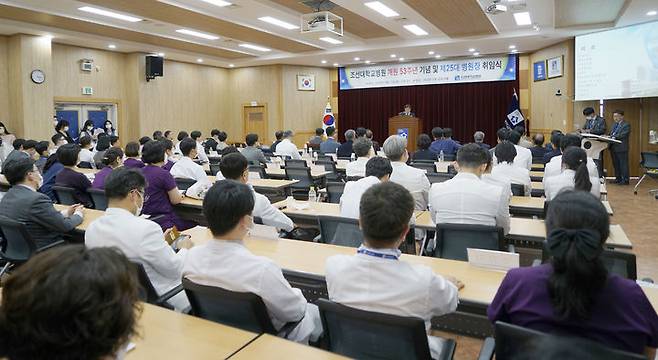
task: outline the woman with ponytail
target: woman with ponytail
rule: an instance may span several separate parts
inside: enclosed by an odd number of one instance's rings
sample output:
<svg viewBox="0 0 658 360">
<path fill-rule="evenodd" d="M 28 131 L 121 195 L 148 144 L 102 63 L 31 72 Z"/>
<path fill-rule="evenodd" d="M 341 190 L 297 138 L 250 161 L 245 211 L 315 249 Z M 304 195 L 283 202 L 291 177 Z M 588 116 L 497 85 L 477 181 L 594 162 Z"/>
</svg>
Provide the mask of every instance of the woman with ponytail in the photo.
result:
<svg viewBox="0 0 658 360">
<path fill-rule="evenodd" d="M 122 166 L 124 153 L 121 148 L 116 147 L 112 147 L 105 151 L 104 156 L 101 161 L 104 166 L 100 171 L 95 174 L 94 180 L 92 183 L 92 188 L 102 190 L 104 190 L 106 177 L 116 168 Z"/>
<path fill-rule="evenodd" d="M 555 197 L 548 209 L 546 220 L 547 241 L 546 246 L 551 256 L 550 262 L 541 266 L 512 269 L 508 272 L 487 312 L 490 322 L 501 321 L 556 335 L 581 337 L 601 343 L 607 347 L 647 355 L 653 360 L 658 342 L 658 316 L 641 288 L 635 282 L 607 272 L 601 258 L 605 241 L 609 235 L 609 219 L 606 211 L 599 199 L 583 191 L 565 190 Z"/>
<path fill-rule="evenodd" d="M 598 178 L 594 177 L 590 177 L 587 165 L 587 155 L 583 149 L 576 147 L 568 147 L 564 152 L 562 156 L 562 172 L 558 175 L 552 176 L 545 179 L 544 184 L 544 190 L 547 201 L 553 200 L 562 189 L 569 188 L 581 191 L 591 192 L 596 198 L 600 197 L 600 183 Z"/>
</svg>

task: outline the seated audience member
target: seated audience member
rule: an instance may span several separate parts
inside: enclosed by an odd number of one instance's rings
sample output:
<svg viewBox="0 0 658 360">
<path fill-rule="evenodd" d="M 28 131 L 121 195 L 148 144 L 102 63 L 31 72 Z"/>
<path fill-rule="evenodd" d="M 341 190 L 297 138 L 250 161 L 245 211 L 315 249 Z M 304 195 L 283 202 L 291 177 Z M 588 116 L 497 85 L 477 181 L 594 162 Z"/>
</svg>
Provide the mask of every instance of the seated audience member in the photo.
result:
<svg viewBox="0 0 658 360">
<path fill-rule="evenodd" d="M 443 137 L 443 129 L 439 127 L 434 127 L 431 132 L 431 133 L 433 140 L 432 145 L 431 143 L 430 149 L 433 151 L 437 148 L 439 143 Z"/>
<path fill-rule="evenodd" d="M 353 146 L 353 150 L 357 159 L 346 164 L 346 177 L 364 177 L 366 172 L 366 164 L 368 161 L 374 154 L 372 147 L 372 142 L 365 137 L 355 139 Z"/>
<path fill-rule="evenodd" d="M 355 131 L 355 137 L 356 139 L 360 138 L 365 137 L 367 132 L 366 128 L 362 127 L 358 127 Z"/>
<path fill-rule="evenodd" d="M 312 145 L 319 145 L 323 142 L 323 138 L 322 137 L 324 134 L 324 129 L 322 128 L 316 128 L 315 132 L 315 136 L 311 137 L 309 140 L 309 144 Z"/>
<path fill-rule="evenodd" d="M 58 200 L 52 188 L 55 183 L 56 176 L 59 174 L 64 167 L 58 160 L 58 152 L 51 154 L 44 165 L 43 183 L 38 189 L 39 192 L 44 194 L 48 196 L 53 202 L 57 202 Z"/>
<path fill-rule="evenodd" d="M 279 143 L 283 140 L 283 134 L 284 132 L 280 130 L 279 130 L 275 132 L 275 140 L 271 146 L 270 147 L 271 152 L 274 153 L 277 151 L 276 148 Z"/>
<path fill-rule="evenodd" d="M 167 230 L 175 226 L 181 231 L 186 230 L 195 226 L 194 222 L 183 220 L 174 211 L 173 206 L 182 202 L 184 197 L 180 192 L 172 175 L 167 171 L 163 169 L 165 154 L 165 146 L 163 142 L 151 141 L 145 145 L 142 154 L 142 161 L 147 165 L 141 170 L 146 179 L 147 183 L 143 213 L 152 216 L 161 216 L 154 220 L 160 225 L 163 230 Z"/>
<path fill-rule="evenodd" d="M 39 170 L 39 171 L 42 175 L 44 172 L 44 167 L 48 158 L 49 154 L 49 142 L 47 141 L 39 141 L 35 147 L 36 154 L 38 155 L 38 159 L 36 160 L 35 164 Z"/>
<path fill-rule="evenodd" d="M 63 145 L 68 143 L 63 135 L 59 134 L 56 134 L 51 137 L 52 144 L 53 142 L 53 147 L 50 151 L 51 155 L 55 153 L 58 148 Z"/>
<path fill-rule="evenodd" d="M 37 248 L 45 247 L 62 239 L 62 234 L 69 232 L 82 223 L 83 214 L 81 205 L 74 205 L 61 212 L 55 209 L 52 201 L 47 195 L 37 192 L 42 182 L 42 178 L 35 166 L 33 159 L 23 158 L 11 162 L 5 165 L 5 175 L 7 180 L 12 186 L 0 201 L 0 214 L 14 220 L 25 224 L 28 232 L 36 243 Z M 78 146 L 69 144 L 65 146 Z"/>
<path fill-rule="evenodd" d="M 137 333 L 137 323 L 141 310 L 138 294 L 138 280 L 127 258 L 114 249 L 100 249 L 86 250 L 82 244 L 58 247 L 36 255 L 12 274 L 3 286 L 3 294 L 0 309 L 0 357 L 8 359 L 56 360 L 73 359 L 124 359 L 129 342 Z"/>
<path fill-rule="evenodd" d="M 79 167 L 86 168 L 92 168 L 95 166 L 93 158 L 94 155 L 91 150 L 92 148 L 92 137 L 86 136 L 79 139 L 80 148 L 81 148 L 79 156 L 79 160 L 80 162 Z"/>
<path fill-rule="evenodd" d="M 162 131 L 158 130 L 157 130 L 153 132 L 152 136 L 153 140 L 158 141 L 164 138 L 163 133 Z M 142 146 L 146 143 L 140 145 L 142 145 Z"/>
<path fill-rule="evenodd" d="M 497 186 L 502 188 L 506 198 L 511 199 L 512 195 L 511 188 L 511 182 L 510 178 L 506 176 L 500 177 L 496 177 L 492 175 L 493 166 L 493 157 L 490 151 L 486 151 L 486 161 L 487 165 L 483 173 L 480 178 L 486 183 Z"/>
<path fill-rule="evenodd" d="M 417 145 L 418 151 L 414 152 L 412 157 L 412 161 L 424 161 L 422 160 L 431 161 L 436 161 L 438 158 L 438 154 L 429 149 L 432 142 L 431 138 L 426 134 L 419 134 L 417 141 Z"/>
<path fill-rule="evenodd" d="M 98 139 L 96 146 L 96 152 L 94 155 L 93 160 L 96 168 L 102 168 L 102 160 L 105 155 L 105 151 L 110 148 L 110 136 L 105 135 L 100 133 Z"/>
<path fill-rule="evenodd" d="M 380 183 L 389 181 L 393 170 L 389 159 L 381 157 L 372 157 L 366 162 L 365 171 L 365 177 L 356 181 L 350 181 L 345 184 L 344 191 L 340 199 L 340 216 L 359 219 L 359 206 L 362 195 L 371 187 Z M 357 138 L 355 145 L 360 141 Z"/>
<path fill-rule="evenodd" d="M 192 179 L 199 183 L 208 183 L 210 182 L 206 173 L 202 166 L 193 161 L 197 154 L 197 148 L 196 143 L 191 137 L 181 140 L 180 147 L 183 157 L 172 166 L 170 173 L 175 178 Z"/>
<path fill-rule="evenodd" d="M 514 158 L 516 157 L 516 149 L 513 144 L 507 141 L 504 141 L 496 146 L 495 153 L 498 163 L 493 168 L 491 173 L 494 178 L 508 178 L 511 184 L 519 184 L 524 186 L 524 192 L 525 196 L 530 196 L 532 188 L 529 170 L 513 165 Z"/>
<path fill-rule="evenodd" d="M 501 187 L 488 184 L 480 179 L 487 166 L 488 158 L 485 150 L 474 144 L 467 144 L 460 149 L 457 154 L 458 174 L 453 178 L 444 182 L 433 184 L 430 193 L 429 205 L 432 216 L 436 223 L 474 224 L 503 227 L 505 235 L 509 232 L 510 227 L 509 208 L 509 198 L 506 193 Z"/>
<path fill-rule="evenodd" d="M 559 175 L 563 169 L 562 155 L 554 156 L 545 166 L 543 180 L 544 184 L 548 178 Z M 578 135 L 568 134 L 562 137 L 560 141 L 560 149 L 562 154 L 566 151 L 567 148 L 572 147 L 580 148 L 581 144 L 581 140 Z M 587 157 L 587 168 L 589 172 L 589 177 L 598 178 L 598 170 L 592 158 Z"/>
<path fill-rule="evenodd" d="M 376 154 L 379 150 L 380 152 L 380 146 L 378 142 L 373 139 L 374 135 L 371 129 L 366 129 L 366 133 L 365 137 L 371 141 L 372 141 L 373 145 L 373 149 L 375 153 Z"/>
<path fill-rule="evenodd" d="M 230 146 L 226 143 L 226 141 L 228 137 L 227 133 L 221 130 L 217 136 L 217 142 L 216 151 L 219 152 L 223 151 L 225 149 Z"/>
<path fill-rule="evenodd" d="M 544 136 L 541 132 L 534 135 L 533 140 L 534 146 L 530 148 L 532 154 L 533 162 L 538 162 L 543 161 L 544 156 L 547 152 L 547 150 L 544 146 Z"/>
<path fill-rule="evenodd" d="M 219 141 L 218 138 L 220 131 L 217 129 L 212 129 L 210 135 L 211 133 L 211 137 L 206 139 L 204 143 L 205 150 L 209 153 L 209 152 L 214 151 L 212 152 L 217 152 L 217 145 Z"/>
<path fill-rule="evenodd" d="M 535 144 L 527 138 L 525 134 L 525 127 L 523 126 L 515 126 L 514 131 L 518 132 L 521 136 L 521 138 L 518 145 L 528 149 L 532 148 Z"/>
<path fill-rule="evenodd" d="M 292 139 L 295 133 L 291 130 L 287 130 L 283 133 L 282 140 L 280 143 L 276 145 L 276 153 L 280 155 L 286 155 L 293 159 L 302 159 L 298 149 L 294 143 L 292 143 Z"/>
<path fill-rule="evenodd" d="M 245 138 L 246 146 L 241 152 L 244 156 L 250 163 L 259 164 L 266 164 L 267 160 L 264 155 L 260 147 L 259 138 L 257 134 L 248 134 Z"/>
<path fill-rule="evenodd" d="M 138 143 L 141 147 L 142 146 L 148 142 L 153 140 L 149 137 L 147 136 L 143 136 L 139 138 Z"/>
<path fill-rule="evenodd" d="M 393 170 L 390 180 L 403 186 L 411 193 L 415 200 L 417 210 L 426 210 L 428 203 L 428 194 L 430 187 L 430 183 L 426 175 L 425 170 L 414 168 L 406 164 L 409 156 L 406 148 L 407 142 L 406 138 L 396 135 L 392 135 L 387 138 L 383 145 L 383 149 L 386 156 L 391 162 Z"/>
<path fill-rule="evenodd" d="M 252 212 L 255 204 L 253 190 L 246 185 L 230 180 L 223 180 L 214 184 L 205 197 L 203 204 L 203 212 L 208 222 L 213 239 L 200 246 L 196 246 L 189 250 L 184 265 L 183 276 L 191 281 L 208 286 L 216 286 L 230 291 L 254 293 L 263 299 L 274 327 L 278 330 L 287 323 L 300 321 L 296 328 L 289 333 L 288 339 L 304 343 L 317 340 L 322 331 L 322 327 L 317 306 L 308 303 L 299 289 L 292 288 L 284 277 L 279 266 L 267 258 L 253 255 L 245 246 L 243 242 L 253 224 Z"/>
<path fill-rule="evenodd" d="M 499 129 L 498 129 L 496 134 L 497 138 L 497 144 L 500 144 L 501 142 L 509 140 L 509 136 L 510 130 L 504 127 Z M 493 162 L 496 163 L 494 154 L 495 152 L 495 147 L 489 150 L 493 158 Z"/>
<path fill-rule="evenodd" d="M 4 161 L 4 164 L 21 158 L 29 158 L 30 156 L 24 150 L 24 145 L 26 141 L 25 139 L 22 139 L 18 138 L 20 139 L 15 139 L 12 144 L 13 148 L 13 149 L 7 156 Z"/>
<path fill-rule="evenodd" d="M 191 138 L 195 141 L 197 149 L 197 156 L 199 160 L 203 163 L 209 163 L 209 160 L 205 151 L 204 147 L 202 143 L 202 133 L 199 131 L 192 131 L 190 135 Z"/>
<path fill-rule="evenodd" d="M 481 147 L 486 150 L 489 150 L 491 146 L 483 142 L 485 137 L 485 136 L 484 132 L 480 131 L 476 131 L 474 134 L 474 139 L 475 143 Z"/>
<path fill-rule="evenodd" d="M 104 167 L 99 171 L 95 175 L 94 179 L 92 183 L 92 188 L 102 190 L 105 188 L 105 183 L 108 176 L 113 170 L 122 166 L 124 153 L 120 148 L 115 147 L 107 150 L 104 157 L 102 161 Z"/>
<path fill-rule="evenodd" d="M 175 163 L 177 158 L 174 154 L 173 150 L 174 146 L 172 141 L 166 138 L 163 138 L 165 139 L 160 140 L 163 144 L 165 148 L 165 164 L 161 167 L 164 169 L 168 171 L 172 170 L 171 169 Z"/>
<path fill-rule="evenodd" d="M 590 192 L 599 199 L 600 197 L 600 183 L 598 177 L 591 177 L 587 168 L 587 155 L 583 149 L 576 147 L 568 147 L 562 156 L 562 172 L 559 174 L 546 179 L 544 183 L 544 187 L 546 199 L 549 201 L 556 197 L 560 191 L 566 188 L 574 188 L 581 191 Z"/>
<path fill-rule="evenodd" d="M 256 192 L 251 185 L 248 184 L 249 175 L 247 159 L 240 153 L 232 153 L 224 156 L 220 164 L 220 171 L 224 178 L 247 184 L 252 191 L 254 199 L 254 207 L 252 216 L 261 218 L 264 225 L 272 226 L 289 232 L 294 229 L 294 224 L 292 220 L 271 204 L 269 200 L 266 196 Z"/>
<path fill-rule="evenodd" d="M 564 191 L 556 196 L 549 205 L 545 222 L 547 237 L 546 247 L 551 255 L 550 261 L 542 266 L 516 268 L 509 270 L 487 312 L 490 322 L 502 321 L 540 331 L 564 336 L 583 337 L 615 349 L 646 355 L 653 360 L 658 342 L 658 316 L 641 288 L 633 281 L 608 272 L 601 258 L 605 242 L 609 235 L 609 217 L 600 200 L 590 194 L 580 191 Z"/>
<path fill-rule="evenodd" d="M 461 146 L 460 144 L 455 141 L 451 138 L 452 134 L 452 129 L 448 128 L 444 128 L 441 133 L 442 133 L 441 139 L 437 141 L 435 140 L 430 148 L 434 152 L 439 155 L 443 151 L 444 155 L 455 155 Z"/>
<path fill-rule="evenodd" d="M 167 139 L 173 142 L 175 140 L 173 132 L 170 130 L 166 130 L 163 134 L 165 139 Z"/>
<path fill-rule="evenodd" d="M 513 165 L 519 167 L 524 168 L 530 171 L 532 166 L 532 153 L 529 148 L 522 147 L 519 144 L 521 137 L 520 133 L 513 130 L 508 133 L 508 141 L 512 143 L 516 150 L 516 156 L 514 160 Z M 494 153 L 494 162 L 497 163 L 494 151 Z"/>
<path fill-rule="evenodd" d="M 144 204 L 146 181 L 144 177 L 138 169 L 123 168 L 115 169 L 105 180 L 105 194 L 108 200 L 108 206 L 103 215 L 90 224 L 85 233 L 85 245 L 90 248 L 105 247 L 114 247 L 119 249 L 132 261 L 143 265 L 150 280 L 159 296 L 181 284 L 183 264 L 187 251 L 192 245 L 189 239 L 182 240 L 170 246 L 166 240 L 169 234 L 163 232 L 159 225 L 152 221 L 139 217 Z M 190 306 L 184 291 L 167 301 L 180 312 Z"/>
<path fill-rule="evenodd" d="M 360 224 L 364 238 L 364 242 L 355 255 L 335 255 L 326 260 L 325 271 L 329 300 L 358 309 L 402 316 L 411 316 L 424 319 L 427 332 L 430 332 L 431 318 L 454 312 L 458 304 L 458 287 L 463 286 L 455 279 L 434 274 L 428 266 L 400 261 L 399 245 L 404 242 L 409 229 L 409 223 L 414 211 L 414 200 L 410 193 L 400 185 L 390 182 L 371 186 L 361 197 L 359 211 Z M 428 340 L 433 359 L 440 358 L 440 340 L 429 335 Z"/>
<path fill-rule="evenodd" d="M 85 175 L 75 170 L 79 161 L 80 147 L 76 144 L 68 144 L 61 147 L 58 153 L 58 158 L 60 162 L 64 167 L 60 173 L 56 176 L 55 185 L 62 186 L 74 189 L 73 197 L 77 203 L 81 204 L 87 208 L 93 208 L 93 201 L 87 191 L 91 186 L 91 183 Z"/>
<path fill-rule="evenodd" d="M 175 143 L 174 152 L 176 154 L 181 154 L 180 147 L 180 142 L 184 139 L 189 137 L 189 134 L 185 131 L 180 131 L 177 136 L 177 142 Z"/>
<path fill-rule="evenodd" d="M 129 142 L 125 147 L 125 154 L 126 158 L 123 162 L 123 166 L 127 168 L 133 168 L 140 169 L 144 167 L 144 163 L 140 160 L 140 143 L 134 142 Z"/>
<path fill-rule="evenodd" d="M 356 132 L 352 129 L 348 129 L 344 134 L 346 141 L 339 146 L 337 150 L 337 157 L 347 158 L 351 158 L 353 151 L 353 143 L 356 136 Z"/>
<path fill-rule="evenodd" d="M 120 139 L 118 136 L 112 135 L 109 137 L 110 143 L 110 147 L 120 147 Z"/>
<path fill-rule="evenodd" d="M 335 127 L 328 127 L 326 130 L 327 139 L 320 144 L 320 152 L 323 154 L 335 154 L 340 144 L 336 141 L 335 136 Z"/>
<path fill-rule="evenodd" d="M 552 158 L 561 155 L 560 145 L 563 136 L 562 132 L 554 130 L 551 135 L 551 142 L 547 146 L 547 150 L 543 158 L 543 163 L 546 164 L 552 160 Z"/>
</svg>

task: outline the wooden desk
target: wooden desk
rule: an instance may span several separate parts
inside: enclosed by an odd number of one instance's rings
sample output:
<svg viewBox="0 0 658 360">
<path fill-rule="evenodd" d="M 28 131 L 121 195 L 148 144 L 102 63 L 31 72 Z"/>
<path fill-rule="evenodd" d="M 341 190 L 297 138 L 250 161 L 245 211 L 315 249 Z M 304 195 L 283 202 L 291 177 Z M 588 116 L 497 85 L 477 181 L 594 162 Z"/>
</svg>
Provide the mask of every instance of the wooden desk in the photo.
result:
<svg viewBox="0 0 658 360">
<path fill-rule="evenodd" d="M 312 347 L 303 345 L 268 334 L 263 334 L 235 355 L 230 359 L 247 360 L 258 360 L 271 358 L 284 359 L 326 360 L 339 359 L 348 359 L 340 355 L 331 353 L 327 351 Z"/>
<path fill-rule="evenodd" d="M 543 191 L 544 190 L 544 186 L 542 182 L 531 182 L 531 189 L 534 190 L 539 190 Z"/>
<path fill-rule="evenodd" d="M 456 162 L 452 161 L 438 161 L 434 163 L 436 168 L 437 173 L 448 173 L 449 171 L 449 166 L 454 164 Z"/>
<path fill-rule="evenodd" d="M 127 353 L 126 359 L 174 359 L 226 359 L 258 336 L 258 334 L 230 327 L 206 320 L 179 313 L 149 304 L 143 304 L 143 313 L 138 323 L 140 336 L 132 340 L 136 345 L 135 349 Z M 269 351 L 277 351 L 276 348 Z"/>
<path fill-rule="evenodd" d="M 528 216 L 536 216 L 540 217 L 543 216 L 545 199 L 543 198 L 532 197 L 516 196 L 512 196 L 509 207 L 510 207 L 510 213 L 515 215 Z"/>
<path fill-rule="evenodd" d="M 259 189 L 264 190 L 283 190 L 289 188 L 290 186 L 299 182 L 298 180 L 287 180 L 265 179 L 254 179 L 247 182 L 252 185 L 254 189 L 258 191 Z"/>
<path fill-rule="evenodd" d="M 8 190 L 11 186 L 4 175 L 0 174 L 0 188 L 4 190 Z M 86 175 L 91 174 L 95 175 L 100 170 L 94 169 L 76 168 L 75 171 Z"/>
<path fill-rule="evenodd" d="M 336 162 L 336 170 L 344 172 L 345 170 L 346 172 L 346 167 L 350 160 L 338 159 Z"/>
<path fill-rule="evenodd" d="M 309 220 L 316 220 L 318 216 L 324 215 L 325 216 L 340 216 L 340 208 L 339 204 L 320 202 L 297 201 L 297 203 L 310 205 L 305 209 L 297 209 L 293 207 L 288 207 L 287 200 L 284 200 L 273 204 L 276 207 L 282 210 L 282 212 L 292 218 L 295 218 Z"/>
<path fill-rule="evenodd" d="M 80 232 L 84 232 L 93 221 L 104 215 L 104 211 L 92 209 L 83 209 L 84 217 L 83 222 L 75 228 Z M 61 211 L 67 209 L 69 206 L 62 205 L 58 204 L 54 204 L 54 206 L 57 211 Z"/>
<path fill-rule="evenodd" d="M 266 174 L 271 177 L 276 178 L 285 178 L 286 174 L 285 173 L 285 169 L 280 169 L 282 168 L 276 169 L 266 168 Z M 325 177 L 332 172 L 326 171 L 317 171 L 311 170 L 311 175 L 313 179 L 320 179 Z"/>
<path fill-rule="evenodd" d="M 545 167 L 545 164 L 541 163 L 533 163 L 531 166 L 531 170 L 534 171 L 544 171 Z"/>
</svg>

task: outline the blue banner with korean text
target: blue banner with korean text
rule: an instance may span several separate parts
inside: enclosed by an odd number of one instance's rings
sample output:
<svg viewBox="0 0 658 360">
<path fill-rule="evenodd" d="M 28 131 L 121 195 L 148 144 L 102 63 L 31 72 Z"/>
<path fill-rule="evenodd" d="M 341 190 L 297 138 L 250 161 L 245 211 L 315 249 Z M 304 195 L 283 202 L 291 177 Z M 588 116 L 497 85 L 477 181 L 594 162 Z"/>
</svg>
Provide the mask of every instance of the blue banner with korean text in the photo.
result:
<svg viewBox="0 0 658 360">
<path fill-rule="evenodd" d="M 378 64 L 363 66 L 351 66 L 339 68 L 340 90 L 369 88 L 458 83 L 498 81 L 516 80 L 516 67 L 517 55 L 510 54 L 501 56 L 443 60 L 438 61 L 411 63 Z"/>
</svg>

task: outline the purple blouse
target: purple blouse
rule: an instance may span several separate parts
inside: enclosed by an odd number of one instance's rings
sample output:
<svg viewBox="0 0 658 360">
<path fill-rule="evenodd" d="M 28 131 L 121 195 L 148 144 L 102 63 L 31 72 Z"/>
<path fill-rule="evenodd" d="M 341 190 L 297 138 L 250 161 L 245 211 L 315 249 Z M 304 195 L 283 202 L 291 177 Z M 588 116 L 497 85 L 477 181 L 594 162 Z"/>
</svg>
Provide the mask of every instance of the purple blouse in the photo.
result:
<svg viewBox="0 0 658 360">
<path fill-rule="evenodd" d="M 147 182 L 147 186 L 145 193 L 146 200 L 142 213 L 154 216 L 162 216 L 155 220 L 163 230 L 176 226 L 178 230 L 186 230 L 197 225 L 193 222 L 187 221 L 180 219 L 174 210 L 168 196 L 168 192 L 177 187 L 176 183 L 172 175 L 167 171 L 159 167 L 151 165 L 147 165 L 141 170 Z"/>
<path fill-rule="evenodd" d="M 552 265 L 547 264 L 537 267 L 528 267 L 513 269 L 508 272 L 487 312 L 490 322 L 501 321 L 540 331 L 560 335 L 585 337 L 616 349 L 643 354 L 646 347 L 658 348 L 658 316 L 641 288 L 634 282 L 615 275 L 609 275 L 606 285 L 595 297 L 595 302 L 591 309 L 591 318 L 587 320 L 560 320 L 554 313 L 549 294 L 548 281 L 552 271 Z"/>
<path fill-rule="evenodd" d="M 85 175 L 69 168 L 64 167 L 57 175 L 55 181 L 55 185 L 73 188 L 75 191 L 73 195 L 76 202 L 81 204 L 88 208 L 94 208 L 91 196 L 87 193 L 87 189 L 91 187 L 91 183 Z"/>
<path fill-rule="evenodd" d="M 140 160 L 131 158 L 127 158 L 123 163 L 123 165 L 125 168 L 136 169 L 140 169 L 144 167 L 146 165 Z"/>
<path fill-rule="evenodd" d="M 94 180 L 92 183 L 92 188 L 102 190 L 104 190 L 105 185 L 105 181 L 107 177 L 111 173 L 113 169 L 111 167 L 107 166 L 98 171 L 95 175 Z"/>
<path fill-rule="evenodd" d="M 161 167 L 167 171 L 170 171 L 173 166 L 175 163 L 174 161 L 168 160 L 166 164 Z"/>
</svg>

